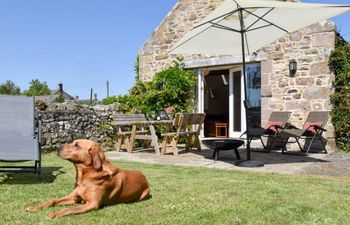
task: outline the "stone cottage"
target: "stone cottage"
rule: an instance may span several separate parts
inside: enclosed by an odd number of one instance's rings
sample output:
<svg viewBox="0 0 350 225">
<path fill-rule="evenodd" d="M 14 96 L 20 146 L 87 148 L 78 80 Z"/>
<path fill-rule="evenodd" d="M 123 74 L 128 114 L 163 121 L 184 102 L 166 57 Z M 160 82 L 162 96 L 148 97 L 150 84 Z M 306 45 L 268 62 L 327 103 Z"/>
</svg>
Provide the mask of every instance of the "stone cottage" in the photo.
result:
<svg viewBox="0 0 350 225">
<path fill-rule="evenodd" d="M 259 115 L 258 123 L 265 124 L 272 111 L 292 111 L 290 122 L 295 125 L 301 127 L 307 115 L 311 111 L 331 110 L 330 96 L 332 92 L 332 83 L 334 76 L 329 69 L 328 63 L 330 54 L 335 45 L 336 27 L 331 21 L 323 21 L 306 28 L 285 36 L 261 49 L 250 56 L 247 60 L 248 91 L 253 105 L 256 109 Z M 193 70 L 198 76 L 197 111 L 207 113 L 204 136 L 213 136 L 213 122 L 227 123 L 229 136 L 237 137 L 245 131 L 244 109 L 242 101 L 244 95 L 243 91 L 241 67 L 242 61 L 241 56 L 193 55 L 183 55 L 186 69 Z M 139 54 L 140 80 L 149 81 L 155 73 L 168 67 L 174 61 L 177 56 L 167 54 L 173 45 L 187 32 L 219 5 L 224 0 L 179 0 L 177 3 L 143 46 Z M 295 75 L 290 75 L 289 66 L 291 61 L 296 61 L 298 69 Z M 333 135 L 333 129 L 329 119 L 327 135 L 330 139 Z"/>
</svg>

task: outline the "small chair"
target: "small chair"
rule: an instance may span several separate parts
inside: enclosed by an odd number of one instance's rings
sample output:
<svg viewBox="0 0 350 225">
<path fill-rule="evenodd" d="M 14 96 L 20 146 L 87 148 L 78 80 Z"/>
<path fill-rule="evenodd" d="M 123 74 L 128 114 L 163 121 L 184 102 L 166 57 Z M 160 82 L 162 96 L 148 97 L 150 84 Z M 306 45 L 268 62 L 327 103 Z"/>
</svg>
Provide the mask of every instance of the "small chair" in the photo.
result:
<svg viewBox="0 0 350 225">
<path fill-rule="evenodd" d="M 177 130 L 174 132 L 169 132 L 162 134 L 163 139 L 161 152 L 164 154 L 166 153 L 168 141 L 171 140 L 171 148 L 174 155 L 178 155 L 178 151 L 177 144 L 181 136 L 186 137 L 186 150 L 190 150 L 192 147 L 196 147 L 198 151 L 201 150 L 201 144 L 199 139 L 200 131 L 204 122 L 205 117 L 205 113 L 176 113 L 173 125 Z M 194 141 L 192 140 L 194 137 Z"/>
<path fill-rule="evenodd" d="M 249 137 L 247 141 L 250 143 L 253 140 L 260 139 L 264 149 L 266 149 L 266 152 L 270 152 L 277 138 L 281 139 L 280 132 L 284 129 L 287 122 L 290 117 L 291 113 L 292 112 L 272 112 L 267 123 L 265 127 L 260 127 L 254 126 L 256 127 L 249 128 Z M 266 145 L 262 139 L 262 137 L 267 137 L 268 139 L 268 143 L 267 141 Z M 242 135 L 247 134 L 247 130 L 246 132 Z M 272 138 L 270 142 L 269 139 Z"/>
<path fill-rule="evenodd" d="M 306 120 L 302 129 L 299 129 L 293 126 L 293 128 L 283 130 L 280 135 L 284 139 L 285 139 L 283 147 L 282 153 L 285 153 L 287 143 L 289 143 L 289 138 L 294 138 L 298 145 L 301 151 L 305 150 L 307 144 L 308 144 L 307 149 L 304 155 L 308 155 L 309 151 L 310 151 L 311 147 L 315 140 L 319 140 L 324 148 L 325 153 L 327 153 L 326 147 L 324 142 L 324 138 L 322 137 L 322 133 L 327 130 L 324 128 L 327 123 L 329 115 L 329 111 L 311 111 L 308 115 Z M 305 140 L 304 149 L 298 140 L 303 139 Z"/>
<path fill-rule="evenodd" d="M 41 118 L 39 117 L 35 121 L 34 99 L 33 97 L 0 95 L 0 161 L 12 162 L 29 161 L 35 161 L 34 166 L 0 166 L 0 172 L 33 172 L 40 176 L 41 170 Z"/>
</svg>

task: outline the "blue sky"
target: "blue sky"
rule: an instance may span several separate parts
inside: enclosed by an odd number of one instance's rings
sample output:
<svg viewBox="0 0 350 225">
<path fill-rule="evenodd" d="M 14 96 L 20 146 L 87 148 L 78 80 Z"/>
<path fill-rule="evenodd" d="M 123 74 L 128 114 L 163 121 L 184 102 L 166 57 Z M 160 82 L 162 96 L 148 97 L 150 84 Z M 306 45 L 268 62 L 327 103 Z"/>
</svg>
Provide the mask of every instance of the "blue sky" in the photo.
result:
<svg viewBox="0 0 350 225">
<path fill-rule="evenodd" d="M 0 83 L 10 79 L 20 86 L 22 91 L 28 88 L 30 80 L 35 79 L 46 81 L 51 89 L 55 89 L 58 83 L 62 82 L 66 91 L 74 96 L 78 95 L 82 98 L 89 98 L 91 87 L 100 99 L 106 97 L 106 81 L 109 80 L 110 86 L 110 95 L 125 94 L 134 83 L 134 64 L 137 53 L 147 39 L 178 0 L 50 0 L 0 0 Z M 350 14 L 333 18 L 344 37 L 350 41 Z M 350 4 L 350 0 L 346 1 L 342 0 L 325 1 L 321 0 L 305 0 L 302 2 L 313 2 L 339 4 Z"/>
</svg>

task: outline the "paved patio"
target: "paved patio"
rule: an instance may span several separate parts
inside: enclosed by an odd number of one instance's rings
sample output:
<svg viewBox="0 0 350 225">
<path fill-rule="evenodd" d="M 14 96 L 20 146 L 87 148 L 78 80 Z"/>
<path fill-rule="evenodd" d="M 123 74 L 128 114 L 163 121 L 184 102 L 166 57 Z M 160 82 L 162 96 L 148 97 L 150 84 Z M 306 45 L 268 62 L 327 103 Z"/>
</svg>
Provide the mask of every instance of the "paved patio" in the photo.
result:
<svg viewBox="0 0 350 225">
<path fill-rule="evenodd" d="M 220 151 L 220 156 L 218 161 L 214 161 L 212 158 L 213 150 L 207 148 L 203 146 L 203 150 L 199 151 L 193 150 L 189 152 L 187 151 L 180 151 L 179 156 L 175 156 L 171 154 L 167 155 L 156 155 L 152 149 L 140 149 L 131 154 L 124 152 L 119 152 L 113 151 L 107 152 L 107 158 L 114 160 L 119 160 L 157 164 L 185 166 L 213 168 L 239 170 L 268 172 L 272 173 L 293 174 L 306 173 L 320 175 L 328 175 L 332 176 L 333 172 L 322 174 L 318 174 L 319 168 L 330 166 L 338 171 L 340 170 L 336 165 L 334 158 L 339 159 L 339 156 L 334 156 L 334 153 L 325 154 L 323 153 L 312 153 L 308 156 L 284 154 L 277 152 L 266 153 L 253 151 L 251 157 L 254 160 L 265 163 L 263 167 L 253 168 L 247 168 L 239 167 L 234 164 L 237 160 L 233 150 L 225 151 Z M 343 167 L 344 167 L 346 171 L 340 173 L 340 176 L 350 176 L 350 170 L 348 169 L 350 164 L 350 156 L 347 155 L 339 161 L 346 162 Z M 246 153 L 245 148 L 240 148 L 239 151 L 242 159 L 246 159 Z"/>
</svg>

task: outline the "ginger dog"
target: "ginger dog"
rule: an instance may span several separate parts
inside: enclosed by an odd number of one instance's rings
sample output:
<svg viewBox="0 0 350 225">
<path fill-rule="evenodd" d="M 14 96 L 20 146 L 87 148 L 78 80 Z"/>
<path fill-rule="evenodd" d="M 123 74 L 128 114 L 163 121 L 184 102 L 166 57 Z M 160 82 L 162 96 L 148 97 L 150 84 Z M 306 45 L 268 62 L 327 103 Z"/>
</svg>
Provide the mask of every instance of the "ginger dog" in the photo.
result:
<svg viewBox="0 0 350 225">
<path fill-rule="evenodd" d="M 127 203 L 144 200 L 150 197 L 150 190 L 148 182 L 146 178 L 141 172 L 134 170 L 123 170 L 112 164 L 106 159 L 104 153 L 98 144 L 89 140 L 76 140 L 72 143 L 62 145 L 57 154 L 62 158 L 70 161 L 75 165 L 76 171 L 76 183 L 73 192 L 67 196 L 60 199 L 55 199 L 44 202 L 37 205 L 26 208 L 26 211 L 36 211 L 42 208 L 63 205 L 68 205 L 82 203 L 82 205 L 75 206 L 70 208 L 66 208 L 49 214 L 48 218 L 52 219 L 61 217 L 66 215 L 83 213 L 100 208 L 102 206 L 120 203 Z"/>
</svg>

